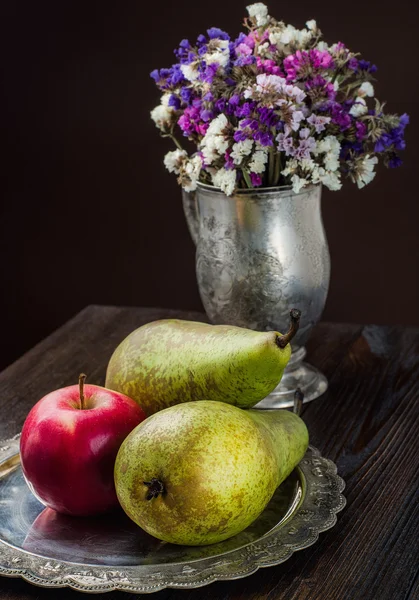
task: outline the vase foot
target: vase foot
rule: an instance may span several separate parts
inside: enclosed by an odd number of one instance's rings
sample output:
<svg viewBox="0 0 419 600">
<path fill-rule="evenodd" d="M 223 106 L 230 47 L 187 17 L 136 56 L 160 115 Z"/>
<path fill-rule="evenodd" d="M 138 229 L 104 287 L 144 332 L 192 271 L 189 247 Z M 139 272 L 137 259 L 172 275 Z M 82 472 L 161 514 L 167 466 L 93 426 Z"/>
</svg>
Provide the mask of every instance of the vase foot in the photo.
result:
<svg viewBox="0 0 419 600">
<path fill-rule="evenodd" d="M 294 407 L 294 395 L 297 388 L 300 388 L 304 395 L 304 403 L 307 403 L 319 397 L 327 390 L 328 384 L 326 377 L 316 368 L 308 363 L 302 362 L 297 368 L 290 371 L 286 370 L 280 383 L 275 390 L 254 407 L 256 409 L 278 409 Z"/>
</svg>

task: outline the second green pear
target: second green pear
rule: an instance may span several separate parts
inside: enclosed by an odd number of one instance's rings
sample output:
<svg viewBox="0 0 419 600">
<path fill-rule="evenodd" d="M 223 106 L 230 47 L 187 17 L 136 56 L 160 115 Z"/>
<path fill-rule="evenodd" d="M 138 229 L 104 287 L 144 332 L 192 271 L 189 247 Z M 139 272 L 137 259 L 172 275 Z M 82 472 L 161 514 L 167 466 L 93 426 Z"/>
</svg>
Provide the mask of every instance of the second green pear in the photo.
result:
<svg viewBox="0 0 419 600">
<path fill-rule="evenodd" d="M 205 545 L 219 542 L 238 534 L 251 524 L 263 511 L 277 488 L 304 457 L 308 444 L 308 432 L 304 423 L 296 414 L 283 410 L 268 411 L 250 410 L 245 411 L 221 402 L 201 401 L 174 406 L 146 419 L 129 434 L 120 447 L 115 464 L 115 483 L 119 502 L 129 517 L 151 535 L 167 542 L 184 545 Z"/>
<path fill-rule="evenodd" d="M 204 399 L 220 401 L 243 408 L 251 408 L 268 395 L 279 383 L 291 355 L 290 341 L 297 331 L 301 313 L 294 308 L 290 313 L 291 321 L 290 330 L 284 335 L 277 332 L 258 332 L 243 328 L 226 325 L 211 325 L 203 323 L 171 319 L 152 322 L 134 331 L 119 345 L 112 356 L 107 369 L 106 387 L 125 394 L 139 403 L 148 416 L 176 404 Z"/>
</svg>

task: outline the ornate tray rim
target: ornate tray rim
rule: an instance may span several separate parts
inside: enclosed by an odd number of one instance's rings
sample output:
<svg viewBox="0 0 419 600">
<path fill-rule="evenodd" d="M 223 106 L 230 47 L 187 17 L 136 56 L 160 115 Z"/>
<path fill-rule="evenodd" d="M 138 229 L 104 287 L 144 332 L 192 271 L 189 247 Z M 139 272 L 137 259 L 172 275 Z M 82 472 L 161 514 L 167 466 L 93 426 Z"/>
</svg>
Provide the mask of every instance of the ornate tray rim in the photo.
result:
<svg viewBox="0 0 419 600">
<path fill-rule="evenodd" d="M 277 565 L 287 560 L 296 551 L 304 549 L 315 543 L 321 533 L 333 527 L 337 520 L 337 513 L 345 507 L 346 500 L 342 493 L 346 484 L 337 473 L 337 467 L 331 460 L 324 458 L 316 448 L 310 446 L 299 467 L 304 476 L 306 486 L 305 495 L 295 513 L 279 527 L 274 528 L 259 539 L 240 548 L 217 556 L 190 561 L 190 563 L 174 563 L 163 565 L 144 565 L 121 567 L 98 565 L 83 565 L 39 556 L 16 548 L 0 539 L 0 576 L 19 577 L 37 586 L 49 588 L 67 587 L 87 593 L 101 593 L 109 591 L 122 591 L 134 593 L 153 593 L 167 588 L 178 589 L 200 588 L 216 581 L 233 580 L 252 575 L 259 569 Z M 18 462 L 20 434 L 8 440 L 0 441 L 0 477 L 4 476 L 9 469 L 15 469 Z"/>
</svg>

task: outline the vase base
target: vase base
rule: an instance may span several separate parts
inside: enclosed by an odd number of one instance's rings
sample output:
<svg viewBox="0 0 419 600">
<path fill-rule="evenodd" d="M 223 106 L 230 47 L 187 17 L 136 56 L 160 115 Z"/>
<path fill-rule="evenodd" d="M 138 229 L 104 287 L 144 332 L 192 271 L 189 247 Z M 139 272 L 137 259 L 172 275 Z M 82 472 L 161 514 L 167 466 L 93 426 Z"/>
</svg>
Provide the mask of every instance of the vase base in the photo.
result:
<svg viewBox="0 0 419 600">
<path fill-rule="evenodd" d="M 280 383 L 275 390 L 253 408 L 262 410 L 289 408 L 294 406 L 294 395 L 297 388 L 300 388 L 304 395 L 304 403 L 307 403 L 319 397 L 327 390 L 328 384 L 326 377 L 316 368 L 308 363 L 302 362 L 297 368 L 290 371 L 286 370 Z"/>
</svg>

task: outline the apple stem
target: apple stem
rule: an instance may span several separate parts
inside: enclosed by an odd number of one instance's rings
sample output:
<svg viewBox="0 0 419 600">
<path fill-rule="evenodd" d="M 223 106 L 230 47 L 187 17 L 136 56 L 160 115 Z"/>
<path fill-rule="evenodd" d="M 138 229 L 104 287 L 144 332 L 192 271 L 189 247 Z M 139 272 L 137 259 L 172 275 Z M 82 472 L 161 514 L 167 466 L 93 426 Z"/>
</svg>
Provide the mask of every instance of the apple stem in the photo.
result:
<svg viewBox="0 0 419 600">
<path fill-rule="evenodd" d="M 155 478 L 152 478 L 151 481 L 146 481 L 142 482 L 148 487 L 148 491 L 146 496 L 146 500 L 150 500 L 157 497 L 165 492 L 164 484 L 159 480 Z"/>
<path fill-rule="evenodd" d="M 277 336 L 276 341 L 277 346 L 283 349 L 293 338 L 299 329 L 299 325 L 301 316 L 301 311 L 297 309 L 291 309 L 290 314 L 290 326 L 289 330 L 286 334 Z"/>
<path fill-rule="evenodd" d="M 299 387 L 297 387 L 294 394 L 294 403 L 293 412 L 299 416 L 300 416 L 303 404 L 304 397 L 304 393 L 302 391 Z"/>
<path fill-rule="evenodd" d="M 84 403 L 85 399 L 84 392 L 84 384 L 86 379 L 86 375 L 82 372 L 79 376 L 79 390 L 80 398 L 81 410 L 84 410 L 85 406 Z"/>
</svg>

